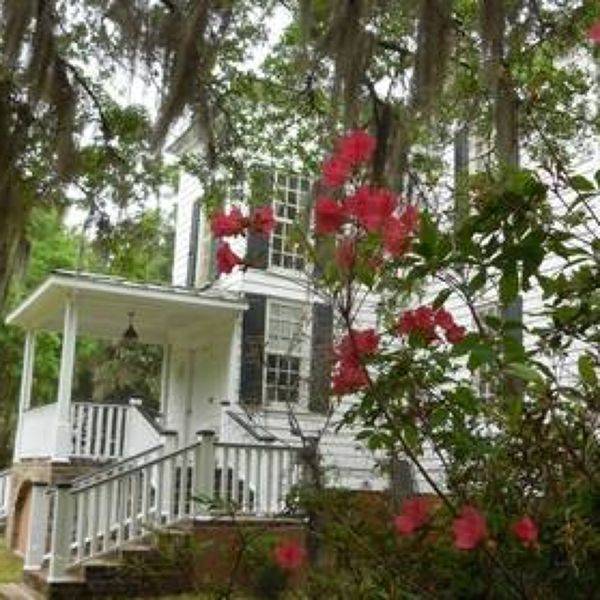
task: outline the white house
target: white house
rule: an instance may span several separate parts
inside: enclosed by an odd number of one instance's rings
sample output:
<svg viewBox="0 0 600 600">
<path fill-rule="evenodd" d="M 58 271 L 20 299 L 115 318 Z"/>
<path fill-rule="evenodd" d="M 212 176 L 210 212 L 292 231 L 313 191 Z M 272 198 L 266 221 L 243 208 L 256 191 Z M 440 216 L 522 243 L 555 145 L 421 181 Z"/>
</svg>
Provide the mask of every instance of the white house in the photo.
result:
<svg viewBox="0 0 600 600">
<path fill-rule="evenodd" d="M 202 199 L 204 191 L 198 179 L 183 173 L 177 194 L 177 217 L 172 286 L 156 286 L 88 273 L 56 272 L 7 317 L 7 322 L 27 331 L 13 466 L 0 475 L 0 518 L 6 518 L 10 547 L 24 555 L 26 572 L 43 571 L 48 582 L 70 581 L 73 566 L 121 547 L 145 534 L 145 525 L 163 526 L 192 518 L 207 518 L 206 507 L 192 498 L 198 494 L 236 501 L 243 515 L 270 519 L 282 516 L 286 494 L 302 475 L 300 449 L 317 436 L 328 483 L 356 489 L 382 490 L 388 486 L 387 457 L 374 455 L 355 440 L 352 431 L 335 429 L 345 405 L 328 414 L 324 403 L 329 387 L 327 359 L 335 326 L 331 306 L 311 287 L 304 260 L 291 241 L 292 226 L 309 207 L 310 181 L 305 175 L 265 167 L 261 172 L 277 219 L 271 238 L 238 238 L 236 251 L 249 254 L 255 267 L 218 278 L 214 276 L 214 245 Z M 136 401 L 126 405 L 95 404 L 72 396 L 72 380 L 78 334 L 113 340 L 121 338 L 131 323 L 139 343 L 158 344 L 164 347 L 159 418 L 155 420 Z M 36 331 L 62 332 L 61 365 L 55 404 L 31 408 Z M 375 326 L 378 298 L 371 297 L 363 304 L 357 327 Z M 403 463 L 406 491 L 428 492 L 427 485 Z M 539 304 L 539 289 L 524 298 L 525 319 Z M 441 467 L 433 455 L 423 458 L 432 476 L 441 481 Z M 176 144 L 175 151 L 186 152 L 196 143 L 191 132 Z M 461 324 L 470 325 L 468 314 L 454 307 Z M 228 201 L 243 200 L 243 185 Z M 481 301 L 493 301 L 495 291 Z"/>
</svg>

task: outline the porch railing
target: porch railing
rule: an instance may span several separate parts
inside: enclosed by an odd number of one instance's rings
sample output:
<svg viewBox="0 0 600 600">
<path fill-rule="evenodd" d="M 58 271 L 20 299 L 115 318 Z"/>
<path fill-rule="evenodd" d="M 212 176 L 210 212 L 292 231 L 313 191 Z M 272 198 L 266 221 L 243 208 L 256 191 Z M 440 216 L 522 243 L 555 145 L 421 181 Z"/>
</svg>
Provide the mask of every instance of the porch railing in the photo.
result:
<svg viewBox="0 0 600 600">
<path fill-rule="evenodd" d="M 0 520 L 6 518 L 8 510 L 8 505 L 10 489 L 10 470 L 0 471 Z"/>
<path fill-rule="evenodd" d="M 120 405 L 76 402 L 72 404 L 71 420 L 72 424 L 72 452 L 73 456 L 103 460 L 117 459 L 123 456 L 124 452 L 128 413 L 131 407 L 125 405 Z"/>
<path fill-rule="evenodd" d="M 49 580 L 56 581 L 64 577 L 66 569 L 82 561 L 120 548 L 125 543 L 138 539 L 153 529 L 171 525 L 183 520 L 210 516 L 209 502 L 213 502 L 213 508 L 223 502 L 235 505 L 237 514 L 261 517 L 272 517 L 282 513 L 287 495 L 300 478 L 298 447 L 215 442 L 213 432 L 207 432 L 194 444 L 144 461 L 123 471 L 117 471 L 100 479 L 53 487 L 45 498 L 45 509 L 35 523 L 36 528 L 46 528 L 48 535 Z M 32 551 L 27 564 L 35 564 L 45 557 Z M 53 518 L 48 528 L 50 512 Z"/>
</svg>

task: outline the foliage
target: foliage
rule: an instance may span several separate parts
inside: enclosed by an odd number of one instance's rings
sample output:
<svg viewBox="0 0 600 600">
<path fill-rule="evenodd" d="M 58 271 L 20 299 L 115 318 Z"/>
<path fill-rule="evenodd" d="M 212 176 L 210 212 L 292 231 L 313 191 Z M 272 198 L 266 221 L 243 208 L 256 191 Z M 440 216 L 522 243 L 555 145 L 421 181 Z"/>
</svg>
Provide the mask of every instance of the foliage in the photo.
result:
<svg viewBox="0 0 600 600">
<path fill-rule="evenodd" d="M 29 225 L 28 235 L 32 242 L 28 265 L 23 277 L 16 279 L 12 287 L 8 306 L 13 306 L 39 285 L 53 269 L 63 268 L 74 269 L 83 267 L 136 280 L 169 282 L 172 258 L 173 228 L 158 210 L 147 210 L 123 220 L 115 226 L 100 232 L 89 242 L 74 232 L 67 229 L 62 223 L 62 216 L 57 210 L 39 210 L 33 212 Z M 162 353 L 158 347 L 140 346 L 125 349 L 103 341 L 83 338 L 78 343 L 75 378 L 74 397 L 89 400 L 103 400 L 120 401 L 132 395 L 144 398 L 147 407 L 157 408 Z M 0 427 L 2 444 L 0 448 L 0 464 L 9 464 L 12 452 L 12 434 L 16 427 L 16 415 L 22 358 L 23 336 L 18 330 L 0 324 Z M 40 332 L 37 337 L 32 400 L 34 406 L 55 402 L 60 356 L 60 336 L 56 333 Z"/>
</svg>

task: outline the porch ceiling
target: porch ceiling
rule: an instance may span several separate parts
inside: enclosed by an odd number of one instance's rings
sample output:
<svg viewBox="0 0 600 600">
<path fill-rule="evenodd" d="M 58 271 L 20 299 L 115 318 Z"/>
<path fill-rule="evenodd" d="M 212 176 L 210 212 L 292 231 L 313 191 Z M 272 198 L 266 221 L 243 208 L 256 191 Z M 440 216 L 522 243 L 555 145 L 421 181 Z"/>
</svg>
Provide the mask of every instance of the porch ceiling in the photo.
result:
<svg viewBox="0 0 600 600">
<path fill-rule="evenodd" d="M 62 331 L 66 298 L 73 297 L 78 309 L 78 333 L 106 339 L 116 339 L 122 336 L 129 323 L 128 313 L 134 312 L 133 323 L 141 342 L 160 344 L 190 337 L 203 332 L 213 334 L 229 328 L 239 313 L 247 308 L 247 304 L 241 296 L 208 288 L 196 290 L 186 288 L 135 283 L 119 278 L 93 274 L 64 271 L 55 271 L 43 284 L 19 305 L 6 319 L 5 323 L 35 330 Z"/>
</svg>

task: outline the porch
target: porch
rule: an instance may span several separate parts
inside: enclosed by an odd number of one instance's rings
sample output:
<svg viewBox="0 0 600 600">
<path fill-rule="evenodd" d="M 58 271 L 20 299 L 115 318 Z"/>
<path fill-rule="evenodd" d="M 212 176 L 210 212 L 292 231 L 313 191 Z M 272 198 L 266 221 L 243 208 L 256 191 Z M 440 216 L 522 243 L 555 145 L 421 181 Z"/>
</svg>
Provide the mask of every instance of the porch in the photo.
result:
<svg viewBox="0 0 600 600">
<path fill-rule="evenodd" d="M 246 307 L 245 301 L 235 294 L 133 283 L 118 278 L 58 271 L 7 317 L 7 324 L 21 326 L 26 331 L 14 461 L 45 458 L 55 463 L 82 460 L 108 462 L 134 455 L 162 443 L 170 450 L 192 443 L 197 429 L 217 429 L 220 421 L 220 403 L 203 396 L 207 386 L 195 386 L 191 366 L 203 344 L 220 348 L 222 358 L 232 358 L 240 336 L 241 316 Z M 72 397 L 77 339 L 84 335 L 92 338 L 116 341 L 129 344 L 153 344 L 162 346 L 162 362 L 159 414 L 152 416 L 136 401 L 125 404 L 94 403 Z M 60 366 L 55 403 L 34 407 L 32 401 L 36 337 L 39 331 L 62 333 Z M 211 382 L 212 390 L 219 393 L 219 400 L 237 397 L 235 366 L 232 360 L 225 360 L 219 370 L 217 384 Z"/>
</svg>

